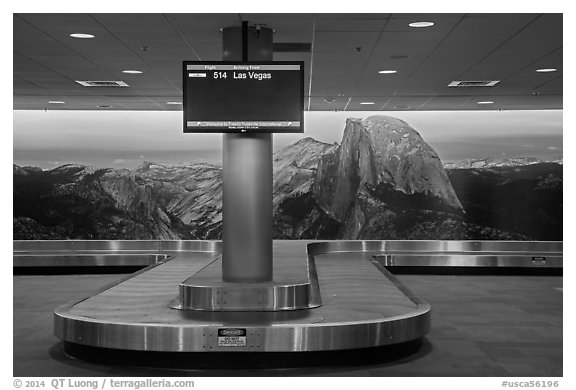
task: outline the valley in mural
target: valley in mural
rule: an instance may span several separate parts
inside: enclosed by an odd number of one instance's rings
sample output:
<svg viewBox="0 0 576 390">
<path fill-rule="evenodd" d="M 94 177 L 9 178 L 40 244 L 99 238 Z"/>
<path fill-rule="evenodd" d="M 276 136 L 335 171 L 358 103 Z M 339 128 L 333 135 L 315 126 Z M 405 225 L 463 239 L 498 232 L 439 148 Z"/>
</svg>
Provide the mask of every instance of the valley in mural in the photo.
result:
<svg viewBox="0 0 576 390">
<path fill-rule="evenodd" d="M 276 152 L 273 157 L 273 175 L 274 238 L 279 239 L 370 239 L 515 240 L 562 240 L 562 203 L 563 171 L 562 161 L 545 162 L 535 158 L 476 159 L 443 164 L 437 154 L 409 124 L 394 117 L 377 115 L 362 119 L 347 118 L 341 142 L 332 144 L 304 138 Z M 50 170 L 27 166 L 13 165 L 13 239 L 220 239 L 222 228 L 222 172 L 220 166 L 204 163 L 173 165 L 145 162 L 135 169 L 99 168 L 69 164 Z"/>
</svg>

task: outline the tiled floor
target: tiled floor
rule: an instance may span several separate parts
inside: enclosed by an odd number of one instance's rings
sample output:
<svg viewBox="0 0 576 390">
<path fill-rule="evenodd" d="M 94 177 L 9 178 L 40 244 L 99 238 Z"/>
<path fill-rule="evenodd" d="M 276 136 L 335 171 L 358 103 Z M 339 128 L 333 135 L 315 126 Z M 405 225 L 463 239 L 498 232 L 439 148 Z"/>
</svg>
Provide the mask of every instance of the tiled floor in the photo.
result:
<svg viewBox="0 0 576 390">
<path fill-rule="evenodd" d="M 71 276 L 14 276 L 14 335 L 14 376 L 153 376 L 157 375 L 198 376 L 282 376 L 286 375 L 307 376 L 556 376 L 562 376 L 562 289 L 563 278 L 550 276 L 483 276 L 401 275 L 398 279 L 432 306 L 432 329 L 417 352 L 394 361 L 374 362 L 367 365 L 331 366 L 268 370 L 247 369 L 240 370 L 226 369 L 175 371 L 97 364 L 70 358 L 63 353 L 61 343 L 52 335 L 52 313 L 55 307 L 79 297 L 116 279 L 122 275 L 75 275 Z"/>
</svg>

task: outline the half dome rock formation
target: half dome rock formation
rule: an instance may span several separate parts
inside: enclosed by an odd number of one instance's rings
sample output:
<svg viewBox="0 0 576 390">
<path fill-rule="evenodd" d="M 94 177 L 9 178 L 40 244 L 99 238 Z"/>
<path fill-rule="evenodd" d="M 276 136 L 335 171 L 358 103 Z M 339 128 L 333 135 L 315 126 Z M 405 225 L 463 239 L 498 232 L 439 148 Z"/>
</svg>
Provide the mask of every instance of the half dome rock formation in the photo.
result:
<svg viewBox="0 0 576 390">
<path fill-rule="evenodd" d="M 312 191 L 320 158 L 325 153 L 329 153 L 337 148 L 337 144 L 329 144 L 320 142 L 307 137 L 274 153 L 273 160 L 273 203 L 274 219 L 273 226 L 275 238 L 294 239 L 304 239 L 311 238 L 318 239 L 334 236 L 340 224 L 327 214 L 323 209 L 319 207 Z"/>
<path fill-rule="evenodd" d="M 352 239 L 373 237 L 375 233 L 368 225 L 376 224 L 382 228 L 385 220 L 394 225 L 392 215 L 397 216 L 403 209 L 422 210 L 452 214 L 456 217 L 463 214 L 463 208 L 455 193 L 439 158 L 435 151 L 423 140 L 419 133 L 403 121 L 391 116 L 370 116 L 363 120 L 351 118 L 347 120 L 341 145 L 321 157 L 313 189 L 314 195 L 320 206 L 331 216 L 343 224 L 340 235 Z M 379 220 L 370 220 L 375 215 L 379 215 Z"/>
<path fill-rule="evenodd" d="M 328 144 L 317 141 L 310 137 L 306 137 L 291 145 L 285 147 L 273 154 L 273 178 L 274 210 L 276 211 L 280 203 L 287 197 L 308 192 L 313 184 L 317 167 L 319 163 L 321 155 L 336 149 L 337 144 Z"/>
</svg>

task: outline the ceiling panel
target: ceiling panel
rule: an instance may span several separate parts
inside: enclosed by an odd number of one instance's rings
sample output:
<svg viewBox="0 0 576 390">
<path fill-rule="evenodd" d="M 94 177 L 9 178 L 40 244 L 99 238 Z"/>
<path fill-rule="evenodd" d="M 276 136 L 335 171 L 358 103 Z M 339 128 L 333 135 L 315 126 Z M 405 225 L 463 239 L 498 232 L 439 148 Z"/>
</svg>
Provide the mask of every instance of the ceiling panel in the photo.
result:
<svg viewBox="0 0 576 390">
<path fill-rule="evenodd" d="M 442 72 L 447 74 L 453 80 L 460 80 L 463 76 L 463 70 L 470 69 L 499 46 L 505 43 L 509 38 L 530 21 L 531 17 L 515 17 L 507 22 L 501 18 L 496 18 L 500 24 L 494 21 L 490 23 L 490 28 L 480 29 L 484 22 L 483 18 L 473 17 L 466 17 L 446 36 L 422 63 L 422 68 L 427 71 Z M 419 78 L 416 74 L 416 81 L 420 82 Z M 498 79 L 496 74 L 493 79 Z"/>
<path fill-rule="evenodd" d="M 17 52 L 14 52 L 14 76 L 31 84 L 39 88 L 49 90 L 60 90 L 72 88 L 77 88 L 73 79 L 71 79 L 65 75 L 49 68 L 37 61 L 23 56 Z"/>
<path fill-rule="evenodd" d="M 538 85 L 538 86 L 534 87 L 527 91 L 526 90 L 526 95 L 550 95 L 563 96 L 557 92 L 562 91 L 563 77 L 559 75 L 545 82 Z"/>
<path fill-rule="evenodd" d="M 332 19 L 339 20 L 361 20 L 380 19 L 384 19 L 388 18 L 391 14 L 377 13 L 323 13 L 315 15 L 318 20 Z"/>
<path fill-rule="evenodd" d="M 348 110 L 531 109 L 562 108 L 563 80 L 562 74 L 563 42 L 561 14 L 343 14 L 15 14 L 13 26 L 13 105 L 14 109 L 99 109 L 97 105 L 108 104 L 114 109 L 181 110 L 180 106 L 166 105 L 166 101 L 182 99 L 181 60 L 221 60 L 221 28 L 240 25 L 243 20 L 274 28 L 274 41 L 278 43 L 311 43 L 312 52 L 274 52 L 274 60 L 300 60 L 305 62 L 306 95 L 311 94 L 310 110 Z M 449 81 L 456 80 L 501 79 L 497 87 L 458 89 L 446 87 Z M 129 88 L 85 88 L 74 82 L 79 79 L 104 80 L 125 80 Z M 412 28 L 407 25 L 415 21 L 434 21 L 434 26 L 427 28 Z M 73 39 L 69 33 L 94 33 L 95 39 Z M 494 105 L 479 108 L 478 99 L 495 100 Z M 555 73 L 535 73 L 538 67 L 558 68 Z M 137 76 L 121 73 L 125 69 L 136 69 L 145 72 Z M 382 75 L 377 72 L 384 69 L 398 70 L 396 74 Z M 378 103 L 372 106 L 358 105 L 364 98 Z M 48 100 L 67 100 L 65 105 L 49 105 Z"/>
<path fill-rule="evenodd" d="M 166 15 L 181 31 L 211 33 L 218 33 L 220 29 L 230 26 L 239 26 L 241 21 L 241 20 L 238 14 L 207 14 L 179 13 L 177 14 L 168 14 Z"/>
<path fill-rule="evenodd" d="M 393 32 L 409 32 L 415 35 L 424 35 L 432 33 L 448 33 L 453 27 L 465 15 L 461 14 L 392 14 L 389 21 L 386 26 L 386 31 Z M 431 27 L 425 28 L 413 28 L 408 25 L 413 22 L 432 22 L 435 24 Z"/>
<path fill-rule="evenodd" d="M 382 110 L 392 110 L 390 111 L 399 110 L 418 110 L 431 99 L 427 96 L 422 97 L 416 96 L 412 96 L 402 97 L 394 96 L 389 98 L 382 107 L 379 108 Z"/>
<path fill-rule="evenodd" d="M 374 44 L 377 40 L 380 34 L 379 32 L 363 32 L 365 31 L 351 33 L 349 32 L 336 31 L 334 32 L 320 32 L 315 33 L 315 43 L 320 44 L 352 44 L 360 46 L 368 44 Z"/>
<path fill-rule="evenodd" d="M 346 107 L 347 104 L 350 99 L 347 97 L 329 96 L 324 97 L 311 97 L 311 110 L 326 111 L 343 111 Z"/>
<path fill-rule="evenodd" d="M 58 74 L 62 79 L 66 79 L 73 83 L 76 80 L 93 75 L 98 78 L 108 78 L 111 76 L 95 64 L 72 49 L 64 45 L 58 40 L 44 33 L 20 18 L 15 18 L 14 23 L 14 73 L 22 75 L 23 78 L 34 77 L 39 73 L 54 74 Z M 25 62 L 34 62 L 38 68 L 31 73 L 24 70 L 30 65 Z M 66 58 L 66 62 L 61 60 Z"/>
<path fill-rule="evenodd" d="M 153 77 L 160 82 L 171 85 L 174 93 L 181 93 L 181 60 L 198 60 L 199 58 L 193 47 L 188 45 L 173 26 L 168 16 L 157 14 L 138 14 L 131 17 L 143 26 L 147 26 L 146 30 L 132 29 L 130 22 L 131 15 L 121 14 L 99 14 L 94 17 L 118 38 L 126 48 L 138 56 L 144 65 L 142 70 L 146 69 L 145 77 Z M 132 69 L 128 64 L 124 64 L 127 68 Z"/>
<path fill-rule="evenodd" d="M 346 106 L 346 111 L 371 111 L 378 110 L 390 99 L 387 97 L 360 96 L 358 97 L 352 97 L 349 102 L 347 108 Z M 367 103 L 374 103 L 372 104 L 365 104 Z"/>
<path fill-rule="evenodd" d="M 378 32 L 382 30 L 387 22 L 387 18 L 377 19 L 324 19 L 322 18 L 317 20 L 316 25 L 316 31 L 321 32 Z"/>
<path fill-rule="evenodd" d="M 475 77 L 482 79 L 495 76 L 501 78 L 509 77 L 527 66 L 536 62 L 541 58 L 546 55 L 562 46 L 562 27 L 561 18 L 555 17 L 548 15 L 544 15 L 535 18 L 532 22 L 523 28 L 519 29 L 517 33 L 497 48 L 486 58 L 478 63 L 472 68 L 464 73 L 462 76 L 468 79 Z"/>
</svg>

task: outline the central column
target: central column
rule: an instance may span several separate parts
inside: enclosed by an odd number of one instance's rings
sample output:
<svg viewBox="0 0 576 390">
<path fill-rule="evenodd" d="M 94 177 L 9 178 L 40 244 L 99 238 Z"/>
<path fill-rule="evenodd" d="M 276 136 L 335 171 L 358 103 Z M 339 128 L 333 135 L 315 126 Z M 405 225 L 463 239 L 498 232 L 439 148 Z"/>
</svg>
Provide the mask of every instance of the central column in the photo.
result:
<svg viewBox="0 0 576 390">
<path fill-rule="evenodd" d="M 272 236 L 272 133 L 229 133 L 223 135 L 223 230 L 222 277 L 225 282 L 262 282 L 271 281 L 273 277 Z M 273 52 L 272 30 L 264 27 L 249 27 L 246 21 L 241 27 L 231 27 L 223 29 L 223 60 L 246 61 L 271 61 Z"/>
</svg>

